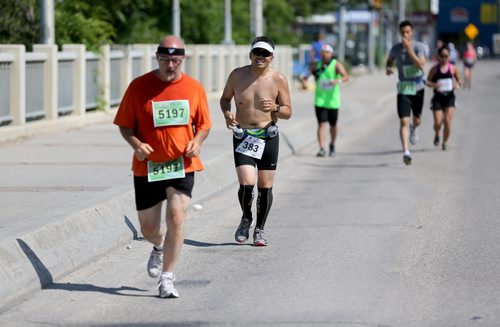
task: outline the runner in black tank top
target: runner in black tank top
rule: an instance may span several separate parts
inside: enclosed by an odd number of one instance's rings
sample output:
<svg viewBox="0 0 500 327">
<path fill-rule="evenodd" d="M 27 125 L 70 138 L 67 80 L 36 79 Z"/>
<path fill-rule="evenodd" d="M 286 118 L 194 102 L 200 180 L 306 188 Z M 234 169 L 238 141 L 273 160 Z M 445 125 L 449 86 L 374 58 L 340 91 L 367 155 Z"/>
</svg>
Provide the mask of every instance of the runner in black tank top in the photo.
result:
<svg viewBox="0 0 500 327">
<path fill-rule="evenodd" d="M 448 48 L 443 47 L 438 50 L 438 64 L 432 68 L 429 72 L 426 84 L 434 89 L 434 94 L 431 103 L 431 108 L 434 118 L 434 129 L 435 133 L 434 142 L 435 147 L 440 145 L 440 133 L 441 127 L 444 123 L 442 150 L 447 150 L 447 144 L 451 131 L 451 124 L 453 115 L 455 108 L 455 94 L 454 90 L 459 88 L 461 83 L 460 77 L 456 66 L 450 63 L 449 58 L 450 53 Z"/>
</svg>

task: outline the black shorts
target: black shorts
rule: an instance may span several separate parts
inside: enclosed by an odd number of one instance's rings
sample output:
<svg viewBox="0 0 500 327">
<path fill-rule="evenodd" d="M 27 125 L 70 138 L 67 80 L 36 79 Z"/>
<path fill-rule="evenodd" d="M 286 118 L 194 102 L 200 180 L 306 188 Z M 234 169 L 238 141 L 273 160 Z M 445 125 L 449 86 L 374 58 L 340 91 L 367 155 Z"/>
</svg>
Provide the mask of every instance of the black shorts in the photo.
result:
<svg viewBox="0 0 500 327">
<path fill-rule="evenodd" d="M 152 207 L 163 200 L 167 199 L 167 195 L 166 191 L 167 187 L 172 187 L 192 198 L 192 192 L 194 184 L 194 172 L 189 173 L 186 173 L 184 178 L 171 179 L 162 181 L 148 182 L 147 176 L 134 176 L 135 199 L 137 211 L 144 210 Z"/>
<path fill-rule="evenodd" d="M 450 92 L 446 94 L 435 92 L 431 100 L 431 110 L 443 110 L 450 107 L 455 107 L 455 101 L 456 97 L 454 92 Z"/>
<path fill-rule="evenodd" d="M 470 63 L 464 62 L 464 67 L 469 68 L 471 68 L 472 69 L 474 65 L 474 62 Z"/>
<path fill-rule="evenodd" d="M 316 116 L 318 123 L 320 123 L 329 122 L 330 126 L 335 127 L 338 119 L 338 113 L 339 109 L 330 109 L 316 106 L 315 108 Z"/>
<path fill-rule="evenodd" d="M 260 170 L 276 170 L 277 166 L 278 157 L 279 151 L 279 134 L 272 138 L 265 138 L 266 144 L 261 159 L 257 159 L 235 151 L 239 144 L 243 142 L 246 138 L 246 134 L 241 140 L 233 136 L 233 148 L 235 167 L 243 165 L 250 165 L 254 167 L 256 166 Z"/>
<path fill-rule="evenodd" d="M 399 118 L 410 117 L 412 112 L 414 117 L 420 117 L 422 112 L 424 96 L 424 91 L 423 89 L 419 91 L 414 95 L 409 95 L 397 94 L 397 106 L 398 114 Z"/>
</svg>

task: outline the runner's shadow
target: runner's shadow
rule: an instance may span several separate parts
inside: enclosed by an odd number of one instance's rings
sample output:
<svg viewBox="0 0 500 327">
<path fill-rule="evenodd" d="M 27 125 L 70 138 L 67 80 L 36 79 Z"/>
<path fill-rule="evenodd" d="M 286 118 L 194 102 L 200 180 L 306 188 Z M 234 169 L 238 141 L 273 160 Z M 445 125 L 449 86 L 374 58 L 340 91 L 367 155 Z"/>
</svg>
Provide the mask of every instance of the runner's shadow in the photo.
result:
<svg viewBox="0 0 500 327">
<path fill-rule="evenodd" d="M 122 291 L 129 291 L 148 292 L 145 290 L 133 287 L 123 286 L 117 288 L 105 287 L 101 287 L 90 284 L 57 283 L 53 281 L 53 276 L 45 265 L 27 243 L 20 239 L 16 239 L 21 249 L 31 263 L 39 279 L 40 283 L 41 289 L 56 289 L 69 291 L 92 292 L 98 292 L 113 295 L 143 297 L 150 297 L 153 295 L 131 294 L 127 294 L 119 293 Z"/>
<path fill-rule="evenodd" d="M 202 242 L 188 239 L 184 239 L 184 244 L 197 247 L 210 247 L 229 246 L 240 246 L 243 244 L 233 243 L 214 243 Z"/>
<path fill-rule="evenodd" d="M 107 294 L 112 295 L 124 296 L 135 297 L 157 297 L 156 295 L 134 294 L 120 293 L 125 291 L 144 292 L 148 292 L 148 290 L 138 288 L 134 287 L 125 286 L 115 287 L 102 287 L 90 284 L 73 283 L 69 282 L 67 283 L 54 283 L 44 288 L 50 290 L 61 290 L 73 292 L 95 292 Z"/>
</svg>

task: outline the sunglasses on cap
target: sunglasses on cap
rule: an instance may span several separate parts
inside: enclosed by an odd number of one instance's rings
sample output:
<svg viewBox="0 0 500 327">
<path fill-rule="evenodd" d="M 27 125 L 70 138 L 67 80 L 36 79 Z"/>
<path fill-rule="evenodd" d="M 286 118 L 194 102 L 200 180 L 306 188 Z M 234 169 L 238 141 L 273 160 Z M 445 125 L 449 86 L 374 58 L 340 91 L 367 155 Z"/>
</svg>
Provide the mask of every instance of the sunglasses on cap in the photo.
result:
<svg viewBox="0 0 500 327">
<path fill-rule="evenodd" d="M 255 48 L 251 50 L 251 53 L 256 56 L 265 57 L 269 57 L 273 54 L 272 53 L 264 49 L 260 48 Z"/>
</svg>

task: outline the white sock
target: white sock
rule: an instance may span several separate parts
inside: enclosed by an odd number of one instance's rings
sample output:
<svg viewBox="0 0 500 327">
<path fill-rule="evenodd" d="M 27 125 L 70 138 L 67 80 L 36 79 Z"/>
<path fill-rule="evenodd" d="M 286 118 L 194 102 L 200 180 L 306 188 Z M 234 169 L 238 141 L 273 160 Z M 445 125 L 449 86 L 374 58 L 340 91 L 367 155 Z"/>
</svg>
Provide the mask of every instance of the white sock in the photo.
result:
<svg viewBox="0 0 500 327">
<path fill-rule="evenodd" d="M 409 150 L 405 150 L 404 153 L 404 155 L 410 155 L 410 151 Z"/>
</svg>

